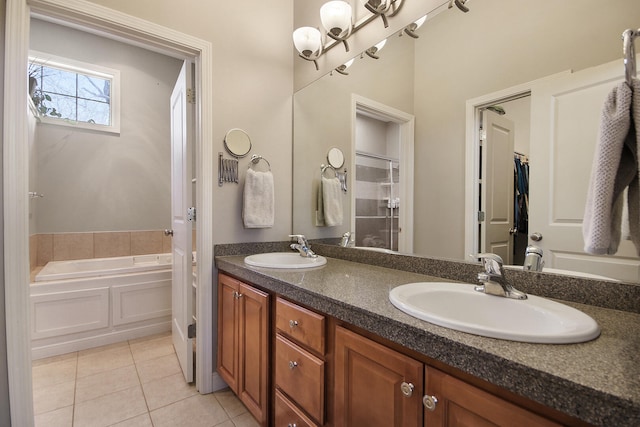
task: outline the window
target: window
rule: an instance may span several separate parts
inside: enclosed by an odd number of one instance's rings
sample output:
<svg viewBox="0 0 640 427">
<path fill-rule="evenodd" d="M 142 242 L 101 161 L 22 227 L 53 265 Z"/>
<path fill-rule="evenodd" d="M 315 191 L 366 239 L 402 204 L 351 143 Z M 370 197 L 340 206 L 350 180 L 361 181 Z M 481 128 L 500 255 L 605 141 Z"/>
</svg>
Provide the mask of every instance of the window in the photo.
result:
<svg viewBox="0 0 640 427">
<path fill-rule="evenodd" d="M 43 122 L 62 125 L 115 132 L 119 133 L 119 96 L 120 76 L 119 71 L 81 62 L 39 53 L 31 51 L 29 65 L 30 94 Z"/>
</svg>

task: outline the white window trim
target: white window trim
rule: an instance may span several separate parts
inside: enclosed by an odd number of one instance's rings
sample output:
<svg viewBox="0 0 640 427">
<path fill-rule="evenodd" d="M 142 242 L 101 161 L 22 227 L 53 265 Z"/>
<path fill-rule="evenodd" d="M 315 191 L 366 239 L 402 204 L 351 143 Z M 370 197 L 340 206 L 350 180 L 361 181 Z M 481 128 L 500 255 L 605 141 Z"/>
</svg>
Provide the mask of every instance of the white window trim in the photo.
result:
<svg viewBox="0 0 640 427">
<path fill-rule="evenodd" d="M 61 69 L 66 71 L 75 72 L 82 74 L 111 80 L 110 95 L 110 125 L 105 125 L 83 122 L 51 117 L 40 114 L 39 117 L 42 123 L 99 131 L 117 134 L 120 134 L 120 117 L 121 113 L 120 104 L 120 89 L 121 85 L 120 70 L 115 69 L 71 59 L 34 50 L 29 50 L 29 62 Z"/>
</svg>

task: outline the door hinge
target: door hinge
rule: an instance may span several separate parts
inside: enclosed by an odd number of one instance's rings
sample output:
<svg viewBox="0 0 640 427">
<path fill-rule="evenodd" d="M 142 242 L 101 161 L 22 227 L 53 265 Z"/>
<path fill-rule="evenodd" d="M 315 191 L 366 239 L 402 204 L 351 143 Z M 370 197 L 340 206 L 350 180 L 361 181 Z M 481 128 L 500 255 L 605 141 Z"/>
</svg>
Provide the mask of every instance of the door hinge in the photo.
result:
<svg viewBox="0 0 640 427">
<path fill-rule="evenodd" d="M 479 222 L 483 222 L 485 219 L 485 212 L 483 211 L 478 211 L 478 220 Z"/>
<path fill-rule="evenodd" d="M 487 138 L 487 134 L 486 130 L 482 129 L 480 129 L 479 132 L 479 137 L 480 141 L 485 141 Z"/>
<path fill-rule="evenodd" d="M 194 207 L 189 207 L 187 211 L 187 220 L 191 222 L 195 222 L 196 220 L 196 208 Z"/>
<path fill-rule="evenodd" d="M 196 102 L 196 95 L 194 89 L 190 88 L 187 88 L 186 95 L 187 98 L 187 102 L 191 104 L 195 104 Z"/>
<path fill-rule="evenodd" d="M 188 326 L 188 337 L 189 339 L 197 337 L 196 336 L 196 324 L 194 323 L 189 325 Z"/>
</svg>

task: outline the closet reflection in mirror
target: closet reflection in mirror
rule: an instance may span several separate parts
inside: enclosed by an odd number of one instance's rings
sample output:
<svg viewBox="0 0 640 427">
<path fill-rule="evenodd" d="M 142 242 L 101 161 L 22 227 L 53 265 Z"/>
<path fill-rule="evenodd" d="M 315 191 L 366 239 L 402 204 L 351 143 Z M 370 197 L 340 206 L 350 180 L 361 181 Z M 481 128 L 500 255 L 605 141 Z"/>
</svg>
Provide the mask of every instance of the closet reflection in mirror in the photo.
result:
<svg viewBox="0 0 640 427">
<path fill-rule="evenodd" d="M 484 0 L 470 5 L 470 12 L 464 14 L 454 8 L 432 17 L 417 31 L 419 38 L 392 36 L 379 54 L 379 60 L 358 56 L 346 76 L 335 73 L 324 76 L 294 94 L 294 228 L 311 238 L 340 237 L 345 231 L 355 231 L 346 219 L 343 226 L 330 229 L 313 227 L 313 188 L 319 177 L 311 172 L 330 147 L 336 146 L 346 153 L 355 154 L 353 125 L 355 114 L 353 95 L 362 96 L 415 116 L 415 132 L 413 222 L 406 225 L 402 233 L 412 234 L 414 254 L 468 261 L 469 215 L 476 215 L 469 200 L 469 175 L 474 173 L 467 165 L 467 101 L 491 94 L 507 96 L 504 90 L 551 76 L 586 70 L 613 61 L 619 62 L 619 79 L 623 78 L 621 34 L 625 28 L 637 27 L 640 14 L 640 2 L 632 0 L 583 1 L 577 10 L 573 4 L 551 0 L 502 2 L 498 0 Z M 574 184 L 588 180 L 593 154 L 593 148 L 572 153 L 574 163 L 579 166 L 575 171 L 560 170 L 546 152 L 538 162 L 535 154 L 518 149 L 513 150 L 528 155 L 532 174 L 547 175 L 546 187 L 535 189 L 532 176 L 530 192 L 531 216 L 535 216 L 536 199 L 549 197 L 552 188 L 564 211 L 573 210 L 563 223 L 579 230 L 585 195 L 584 187 L 570 186 L 561 195 L 554 179 L 563 174 L 572 174 Z M 625 253 L 618 261 L 626 267 L 624 281 L 638 282 L 637 255 Z M 348 197 L 344 204 L 345 218 L 355 218 L 356 207 Z M 563 259 L 587 257 L 582 250 L 563 254 Z M 598 128 L 597 120 L 585 114 L 585 128 Z M 541 244 L 554 240 L 554 227 L 548 227 Z M 526 127 L 516 124 L 516 139 L 530 134 Z M 547 266 L 554 266 L 556 251 L 546 250 Z M 593 108 L 599 110 L 609 89 L 605 89 Z M 589 271 L 611 277 L 610 271 Z M 500 102 L 509 115 L 515 110 Z M 497 21 L 501 25 L 489 26 L 485 23 Z M 347 155 L 347 168 L 354 157 Z M 579 262 L 569 269 L 577 271 Z M 530 216 L 528 235 L 532 233 Z M 610 78 L 611 86 L 619 80 Z"/>
</svg>

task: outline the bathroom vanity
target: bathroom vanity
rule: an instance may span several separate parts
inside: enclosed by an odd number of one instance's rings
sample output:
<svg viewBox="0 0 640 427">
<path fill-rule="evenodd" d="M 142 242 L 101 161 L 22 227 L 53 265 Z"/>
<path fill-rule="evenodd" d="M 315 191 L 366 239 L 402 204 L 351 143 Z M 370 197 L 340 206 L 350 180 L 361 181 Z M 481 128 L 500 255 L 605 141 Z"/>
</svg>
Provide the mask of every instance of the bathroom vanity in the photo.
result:
<svg viewBox="0 0 640 427">
<path fill-rule="evenodd" d="M 219 335 L 218 371 L 262 425 L 307 426 L 389 425 L 406 426 L 443 425 L 458 420 L 477 424 L 478 419 L 491 421 L 498 425 L 574 425 L 631 426 L 640 424 L 640 367 L 633 363 L 640 349 L 640 337 L 636 332 L 640 323 L 640 313 L 563 301 L 595 318 L 602 330 L 601 337 L 587 343 L 564 345 L 529 344 L 481 337 L 437 326 L 414 318 L 393 307 L 388 298 L 391 289 L 404 283 L 450 279 L 469 282 L 480 267 L 475 264 L 420 259 L 408 256 L 366 253 L 332 248 L 327 245 L 314 245 L 314 250 L 329 258 L 326 265 L 319 268 L 287 271 L 247 266 L 241 253 L 248 248 L 220 245 L 216 250 L 216 264 L 220 274 L 218 331 Z M 242 375 L 230 381 L 223 373 L 226 360 L 232 360 Z M 246 303 L 237 302 L 254 293 L 264 297 L 258 303 L 251 296 Z M 441 271 L 441 275 L 424 274 L 424 269 Z M 515 283 L 527 292 L 534 293 L 526 284 Z M 404 269 L 383 268 L 386 262 Z M 237 352 L 235 356 L 225 358 L 223 352 Z M 254 308 L 248 310 L 238 309 L 243 303 Z M 237 315 L 229 316 L 229 307 Z"/>
</svg>

